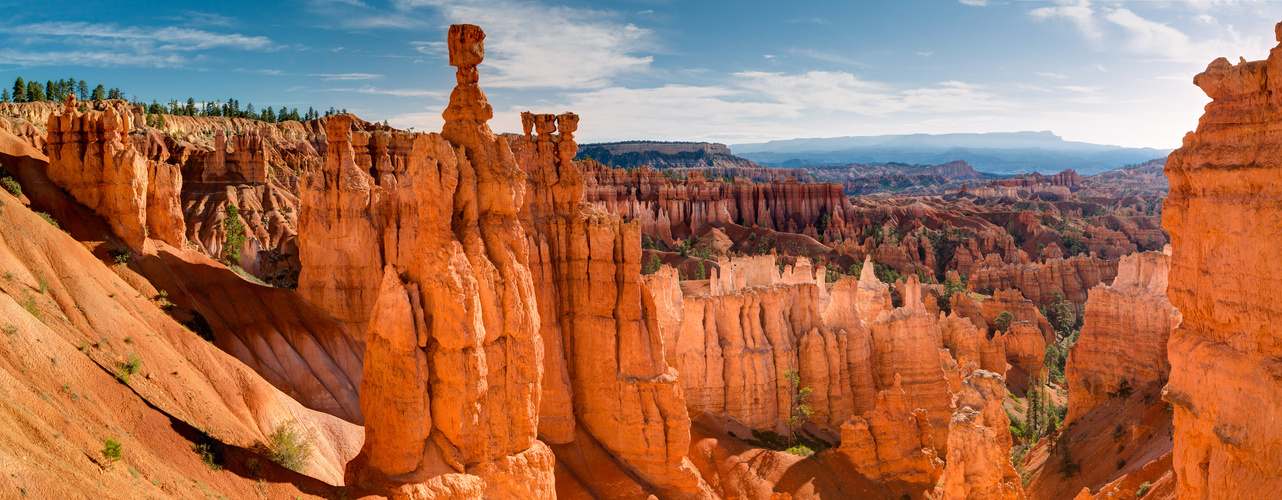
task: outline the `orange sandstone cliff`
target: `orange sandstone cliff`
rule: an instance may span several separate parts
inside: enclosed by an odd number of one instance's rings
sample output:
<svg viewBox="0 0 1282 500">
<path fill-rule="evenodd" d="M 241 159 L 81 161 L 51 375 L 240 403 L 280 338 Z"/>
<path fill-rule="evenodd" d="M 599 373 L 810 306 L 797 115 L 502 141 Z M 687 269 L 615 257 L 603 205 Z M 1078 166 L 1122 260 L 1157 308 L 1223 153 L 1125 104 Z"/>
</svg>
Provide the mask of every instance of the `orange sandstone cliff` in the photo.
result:
<svg viewBox="0 0 1282 500">
<path fill-rule="evenodd" d="M 1280 195 L 1277 173 L 1282 166 L 1277 150 L 1276 126 L 1282 118 L 1282 45 L 1271 50 L 1267 60 L 1234 64 L 1220 57 L 1193 80 L 1211 99 L 1195 131 L 1185 135 L 1182 147 L 1171 154 L 1164 168 L 1172 187 L 1166 202 L 1162 225 L 1171 233 L 1172 250 L 1169 299 L 1183 313 L 1183 322 L 1171 335 L 1168 350 L 1172 375 L 1162 397 L 1175 406 L 1175 441 L 1174 464 L 1180 498 L 1273 498 L 1282 487 L 1282 430 L 1275 424 L 1282 415 L 1282 310 L 1274 297 L 1282 267 L 1276 251 L 1282 236 L 1276 201 Z M 1282 42 L 1282 24 L 1276 30 Z"/>
</svg>

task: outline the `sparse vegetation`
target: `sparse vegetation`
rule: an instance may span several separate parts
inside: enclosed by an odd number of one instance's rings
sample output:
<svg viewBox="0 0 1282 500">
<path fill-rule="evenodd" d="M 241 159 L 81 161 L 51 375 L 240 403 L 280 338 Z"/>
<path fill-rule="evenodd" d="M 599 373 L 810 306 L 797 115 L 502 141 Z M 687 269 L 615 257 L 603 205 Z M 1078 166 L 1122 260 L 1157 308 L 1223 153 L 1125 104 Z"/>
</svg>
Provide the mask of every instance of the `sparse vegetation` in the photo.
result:
<svg viewBox="0 0 1282 500">
<path fill-rule="evenodd" d="M 245 230 L 244 225 L 240 218 L 238 208 L 234 205 L 229 203 L 226 207 L 224 213 L 223 226 L 225 233 L 223 244 L 223 254 L 225 258 L 234 263 L 241 259 L 245 240 Z"/>
<path fill-rule="evenodd" d="M 648 275 L 653 274 L 658 271 L 661 267 L 662 263 L 658 254 L 651 255 L 651 257 L 642 268 L 642 275 Z"/>
<path fill-rule="evenodd" d="M 292 422 L 286 422 L 277 426 L 268 438 L 269 442 L 266 446 L 267 457 L 274 462 L 286 468 L 301 473 L 307 468 L 312 451 L 311 444 Z"/>
<path fill-rule="evenodd" d="M 122 444 L 113 438 L 109 438 L 105 440 L 103 448 L 100 451 L 106 462 L 106 467 L 109 468 L 116 462 L 121 461 L 122 451 Z"/>
<path fill-rule="evenodd" d="M 192 449 L 209 468 L 214 471 L 222 470 L 224 462 L 224 446 L 219 442 L 211 438 L 205 437 L 201 442 L 192 444 Z"/>
<path fill-rule="evenodd" d="M 1014 318 L 1013 314 L 1008 311 L 1002 311 L 994 321 L 996 331 L 1005 332 L 1009 332 L 1010 325 Z"/>
<path fill-rule="evenodd" d="M 798 444 L 791 447 L 785 450 L 785 452 L 795 455 L 803 457 L 807 457 L 812 456 L 815 452 L 807 446 Z"/>
<path fill-rule="evenodd" d="M 50 214 L 43 212 L 36 212 L 40 217 L 53 226 L 58 229 L 62 229 L 58 223 Z"/>
<path fill-rule="evenodd" d="M 16 197 L 22 196 L 22 189 L 16 180 L 10 177 L 0 178 L 0 184 L 9 192 Z"/>
<path fill-rule="evenodd" d="M 130 383 L 131 376 L 138 373 L 142 365 L 142 361 L 136 353 L 130 353 L 126 362 L 117 368 L 113 373 L 118 380 L 127 385 Z"/>
<path fill-rule="evenodd" d="M 889 266 L 874 262 L 874 273 L 879 280 L 884 283 L 893 283 L 901 279 L 901 274 Z"/>
<path fill-rule="evenodd" d="M 127 249 L 121 248 L 119 249 L 109 250 L 109 254 L 117 265 L 127 265 L 131 257 L 131 252 Z"/>
<path fill-rule="evenodd" d="M 814 388 L 809 387 L 802 387 L 799 375 L 796 370 L 788 370 L 783 374 L 789 381 L 790 411 L 787 423 L 790 430 L 789 440 L 791 444 L 797 433 L 797 429 L 806 423 L 813 410 L 807 401 Z"/>
<path fill-rule="evenodd" d="M 1139 487 L 1136 492 L 1136 498 L 1141 498 L 1146 495 L 1152 486 L 1150 482 L 1146 481 L 1141 483 Z"/>
</svg>

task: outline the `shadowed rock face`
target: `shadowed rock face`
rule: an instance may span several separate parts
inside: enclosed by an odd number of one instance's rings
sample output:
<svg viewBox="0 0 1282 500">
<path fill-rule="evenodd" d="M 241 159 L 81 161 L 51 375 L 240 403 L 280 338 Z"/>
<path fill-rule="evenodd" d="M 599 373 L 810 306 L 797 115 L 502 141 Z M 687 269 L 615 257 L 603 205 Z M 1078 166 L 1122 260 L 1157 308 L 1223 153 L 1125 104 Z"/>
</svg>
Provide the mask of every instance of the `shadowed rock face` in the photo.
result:
<svg viewBox="0 0 1282 500">
<path fill-rule="evenodd" d="M 1196 131 L 1185 136 L 1183 146 L 1170 155 L 1165 168 L 1172 190 L 1166 201 L 1163 225 L 1171 234 L 1172 252 L 1168 297 L 1183 315 L 1183 323 L 1171 333 L 1168 350 L 1172 373 L 1163 398 L 1174 405 L 1175 441 L 1174 462 L 1180 498 L 1272 498 L 1282 486 L 1282 430 L 1275 424 L 1282 416 L 1282 309 L 1274 293 L 1282 284 L 1282 261 L 1276 253 L 1282 239 L 1277 200 L 1282 194 L 1276 177 L 1282 169 L 1275 130 L 1282 117 L 1282 47 L 1273 48 L 1267 60 L 1232 64 L 1220 57 L 1193 80 L 1211 99 Z"/>
</svg>

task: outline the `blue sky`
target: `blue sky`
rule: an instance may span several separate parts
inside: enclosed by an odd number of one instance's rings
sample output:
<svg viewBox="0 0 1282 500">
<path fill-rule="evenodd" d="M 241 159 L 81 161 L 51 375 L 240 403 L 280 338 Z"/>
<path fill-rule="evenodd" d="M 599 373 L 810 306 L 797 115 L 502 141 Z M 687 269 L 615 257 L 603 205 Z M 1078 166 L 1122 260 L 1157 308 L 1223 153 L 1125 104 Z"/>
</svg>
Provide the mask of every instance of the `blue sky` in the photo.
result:
<svg viewBox="0 0 1282 500">
<path fill-rule="evenodd" d="M 236 98 L 257 107 L 344 108 L 364 118 L 435 132 L 454 81 L 442 44 L 449 23 L 481 24 L 489 36 L 480 81 L 496 111 L 494 130 L 519 131 L 519 111 L 580 113 L 579 142 L 632 139 L 703 140 L 736 143 L 803 137 L 888 134 L 1050 130 L 1070 140 L 1122 145 L 1174 148 L 1195 124 L 1207 99 L 1190 81 L 1216 57 L 1263 59 L 1276 44 L 1272 28 L 1282 17 L 1282 1 L 1000 1 L 996 0 L 864 1 L 557 0 L 304 0 L 285 2 L 0 2 L 0 81 L 9 87 L 16 76 L 42 81 L 72 76 L 118 88 L 143 100 Z"/>
</svg>

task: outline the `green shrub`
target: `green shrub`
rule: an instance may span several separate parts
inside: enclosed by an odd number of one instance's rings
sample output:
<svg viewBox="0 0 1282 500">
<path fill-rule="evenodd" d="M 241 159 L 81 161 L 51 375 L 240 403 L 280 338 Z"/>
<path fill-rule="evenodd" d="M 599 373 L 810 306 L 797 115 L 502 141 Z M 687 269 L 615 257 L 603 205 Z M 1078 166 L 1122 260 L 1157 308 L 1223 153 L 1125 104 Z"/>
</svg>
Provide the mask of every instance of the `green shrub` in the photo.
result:
<svg viewBox="0 0 1282 500">
<path fill-rule="evenodd" d="M 127 385 L 130 383 L 131 375 L 138 373 L 141 367 L 142 361 L 136 353 L 130 353 L 127 361 L 116 369 L 113 374 L 118 380 Z"/>
<path fill-rule="evenodd" d="M 1136 497 L 1141 498 L 1146 495 L 1152 486 L 1150 482 L 1147 481 L 1142 483 L 1139 487 L 1136 492 Z"/>
<path fill-rule="evenodd" d="M 807 457 L 812 456 L 815 452 L 808 447 L 804 445 L 799 444 L 791 447 L 785 450 L 785 452 L 791 454 L 803 457 Z"/>
<path fill-rule="evenodd" d="M 655 253 L 648 262 L 643 266 L 642 271 L 642 275 L 648 275 L 653 274 L 659 270 L 662 264 L 660 257 Z"/>
<path fill-rule="evenodd" d="M 291 421 L 277 426 L 269 437 L 268 452 L 268 458 L 281 466 L 300 473 L 306 469 L 312 452 L 311 444 L 303 434 L 297 430 Z"/>
<path fill-rule="evenodd" d="M 120 265 L 124 265 L 128 263 L 131 257 L 131 252 L 127 249 L 119 249 L 109 250 L 109 254 L 113 259 L 115 263 Z"/>
<path fill-rule="evenodd" d="M 200 443 L 193 443 L 192 450 L 198 454 L 202 461 L 212 470 L 217 471 L 222 470 L 224 462 L 224 449 L 222 444 L 211 439 L 207 439 Z"/>
<path fill-rule="evenodd" d="M 16 180 L 10 177 L 0 178 L 0 184 L 7 190 L 16 197 L 22 196 L 22 190 L 20 184 L 18 184 Z"/>
<path fill-rule="evenodd" d="M 241 260 L 245 239 L 245 230 L 244 225 L 240 218 L 238 210 L 236 206 L 232 204 L 228 204 L 225 209 L 223 224 L 225 232 L 223 244 L 223 252 L 224 256 L 233 262 Z"/>
<path fill-rule="evenodd" d="M 1008 311 L 1004 311 L 993 321 L 997 331 L 1005 332 L 1009 331 L 1011 321 L 1014 319 L 1013 314 Z"/>
<path fill-rule="evenodd" d="M 107 463 L 108 468 L 116 462 L 121 460 L 122 446 L 118 441 L 112 438 L 108 438 L 105 442 L 101 452 Z"/>
</svg>

